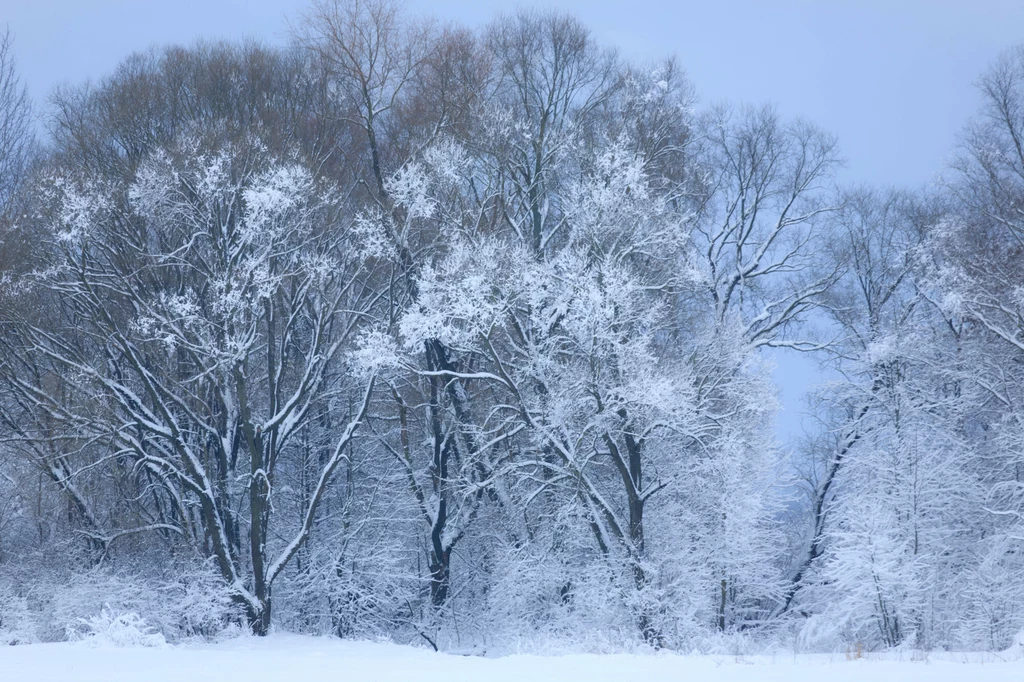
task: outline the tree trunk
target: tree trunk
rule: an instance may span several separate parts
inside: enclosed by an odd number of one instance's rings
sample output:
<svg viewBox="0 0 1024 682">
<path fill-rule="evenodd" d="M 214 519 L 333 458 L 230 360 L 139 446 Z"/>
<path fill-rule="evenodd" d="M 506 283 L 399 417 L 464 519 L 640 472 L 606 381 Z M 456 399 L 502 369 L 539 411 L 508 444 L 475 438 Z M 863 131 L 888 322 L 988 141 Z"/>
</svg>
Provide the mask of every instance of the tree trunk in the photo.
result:
<svg viewBox="0 0 1024 682">
<path fill-rule="evenodd" d="M 438 552 L 435 548 L 430 564 L 431 576 L 430 584 L 431 602 L 433 606 L 438 608 L 444 606 L 448 599 L 450 588 L 450 565 L 451 547 Z"/>
<path fill-rule="evenodd" d="M 720 631 L 724 632 L 726 628 L 726 611 L 728 587 L 726 578 L 723 576 L 720 583 L 720 595 L 718 613 L 718 621 L 717 626 Z"/>
<path fill-rule="evenodd" d="M 260 636 L 266 636 L 269 632 L 271 617 L 271 603 L 269 589 L 268 589 L 261 600 L 259 608 L 248 606 L 247 613 L 248 624 L 253 635 Z"/>
</svg>

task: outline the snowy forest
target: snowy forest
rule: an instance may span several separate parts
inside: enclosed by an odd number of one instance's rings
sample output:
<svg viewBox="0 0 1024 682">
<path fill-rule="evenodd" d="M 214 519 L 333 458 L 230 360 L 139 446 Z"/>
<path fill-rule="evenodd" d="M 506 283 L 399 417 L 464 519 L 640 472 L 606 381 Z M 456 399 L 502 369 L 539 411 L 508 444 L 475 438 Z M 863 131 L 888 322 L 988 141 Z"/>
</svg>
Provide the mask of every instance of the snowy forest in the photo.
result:
<svg viewBox="0 0 1024 682">
<path fill-rule="evenodd" d="M 0 41 L 0 644 L 72 639 L 102 618 L 138 621 L 170 641 L 278 631 L 391 641 L 447 651 L 708 649 L 781 646 L 799 651 L 1005 649 L 1024 626 L 1024 47 L 1007 52 L 977 78 L 977 109 L 936 182 L 921 189 L 843 185 L 841 141 L 825 130 L 760 103 L 705 104 L 675 59 L 637 64 L 597 41 L 575 16 L 539 10 L 510 11 L 478 30 L 427 19 L 388 0 L 315 0 L 290 25 L 288 46 L 203 41 L 127 55 L 117 69 L 91 84 L 66 84 L 43 102 L 31 102 L 18 70 L 15 32 Z M 775 433 L 779 402 L 773 367 L 778 353 L 801 353 L 821 364 L 805 437 L 783 444 Z"/>
</svg>

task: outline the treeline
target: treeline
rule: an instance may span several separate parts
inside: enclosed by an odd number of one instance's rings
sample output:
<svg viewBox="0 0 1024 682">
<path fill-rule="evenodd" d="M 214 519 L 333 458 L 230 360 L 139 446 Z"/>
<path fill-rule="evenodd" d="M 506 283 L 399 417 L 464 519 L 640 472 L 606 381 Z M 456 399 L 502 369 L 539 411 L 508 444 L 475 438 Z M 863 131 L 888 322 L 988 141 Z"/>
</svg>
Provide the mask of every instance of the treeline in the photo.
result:
<svg viewBox="0 0 1024 682">
<path fill-rule="evenodd" d="M 500 17 L 480 31 L 414 18 L 386 0 L 317 0 L 297 23 L 289 48 L 207 42 L 135 54 L 97 84 L 59 89 L 41 114 L 47 132 L 40 141 L 7 37 L 0 49 L 0 640 L 53 640 L 102 607 L 139 613 L 170 637 L 211 636 L 230 628 L 388 637 L 446 648 L 654 646 L 691 650 L 740 641 L 826 649 L 850 645 L 1003 648 L 1024 625 L 1024 258 L 1024 50 L 1010 51 L 980 82 L 983 105 L 941 183 L 925 192 L 839 187 L 837 141 L 808 122 L 783 120 L 771 107 L 701 108 L 678 63 L 636 64 L 597 44 L 577 18 L 526 10 Z M 813 409 L 820 426 L 795 455 L 775 442 L 771 348 L 814 352 L 840 378 L 821 387 Z"/>
</svg>

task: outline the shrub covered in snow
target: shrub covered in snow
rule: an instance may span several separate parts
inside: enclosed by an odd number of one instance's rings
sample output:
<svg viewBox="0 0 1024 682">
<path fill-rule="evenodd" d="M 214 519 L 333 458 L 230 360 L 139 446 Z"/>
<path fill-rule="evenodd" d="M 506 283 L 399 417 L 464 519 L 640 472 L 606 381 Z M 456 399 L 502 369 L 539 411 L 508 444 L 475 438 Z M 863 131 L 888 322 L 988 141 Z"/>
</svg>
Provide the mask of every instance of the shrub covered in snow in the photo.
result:
<svg viewBox="0 0 1024 682">
<path fill-rule="evenodd" d="M 161 647 L 166 645 L 165 638 L 148 625 L 141 617 L 134 613 L 115 613 L 106 605 L 99 614 L 87 618 L 79 619 L 77 623 L 67 628 L 67 640 L 78 641 L 94 646 L 128 647 L 132 646 Z"/>
</svg>

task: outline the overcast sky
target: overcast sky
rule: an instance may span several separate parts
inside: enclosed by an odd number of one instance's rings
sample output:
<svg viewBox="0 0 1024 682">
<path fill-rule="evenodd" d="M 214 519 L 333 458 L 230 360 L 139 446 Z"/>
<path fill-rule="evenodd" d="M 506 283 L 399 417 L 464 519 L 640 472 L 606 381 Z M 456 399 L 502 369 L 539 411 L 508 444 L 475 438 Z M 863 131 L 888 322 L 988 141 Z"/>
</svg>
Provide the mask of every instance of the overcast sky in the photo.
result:
<svg viewBox="0 0 1024 682">
<path fill-rule="evenodd" d="M 723 0 L 683 1 L 630 0 L 626 2 L 551 0 L 535 6 L 559 7 L 579 15 L 602 43 L 615 46 L 628 56 L 652 60 L 674 53 L 690 75 L 703 104 L 724 101 L 773 102 L 785 116 L 801 115 L 838 135 L 847 164 L 842 176 L 850 182 L 918 186 L 934 178 L 955 144 L 957 133 L 979 104 L 972 83 L 1002 50 L 1024 40 L 1024 0 Z M 0 0 L 0 25 L 6 22 L 15 36 L 20 69 L 34 99 L 42 105 L 55 84 L 102 78 L 128 53 L 155 45 L 190 42 L 199 37 L 233 39 L 251 35 L 275 44 L 288 41 L 287 19 L 297 17 L 306 0 Z M 499 12 L 514 10 L 520 3 L 510 0 L 414 0 L 407 3 L 411 11 L 478 26 Z M 782 356 L 778 373 L 786 411 L 779 423 L 784 438 L 797 431 L 800 394 L 815 373 L 810 364 Z"/>
</svg>

